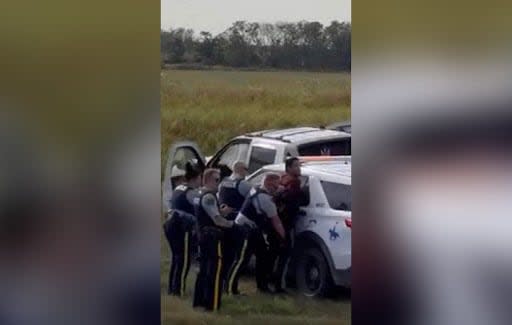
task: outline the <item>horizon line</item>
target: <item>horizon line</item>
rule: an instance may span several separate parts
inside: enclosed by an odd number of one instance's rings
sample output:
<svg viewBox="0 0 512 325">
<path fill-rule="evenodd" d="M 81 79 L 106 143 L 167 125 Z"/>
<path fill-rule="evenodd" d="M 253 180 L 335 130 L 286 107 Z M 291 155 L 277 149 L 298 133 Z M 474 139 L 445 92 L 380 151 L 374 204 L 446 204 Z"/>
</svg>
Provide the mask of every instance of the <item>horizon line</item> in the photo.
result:
<svg viewBox="0 0 512 325">
<path fill-rule="evenodd" d="M 327 23 L 323 23 L 318 20 L 309 20 L 305 19 L 292 21 L 277 21 L 273 22 L 257 21 L 245 20 L 236 20 L 234 21 L 220 32 L 217 34 L 221 34 L 229 29 L 233 24 L 237 22 L 242 21 L 250 23 L 267 24 L 275 25 L 276 24 L 290 23 L 311 22 L 318 22 L 324 26 L 328 25 L 335 21 L 341 23 L 347 23 L 351 24 L 351 20 L 339 20 L 335 19 L 331 20 Z M 189 27 L 167 25 L 169 26 L 162 26 L 161 24 L 160 29 L 162 31 L 166 31 L 170 29 L 178 29 L 182 28 L 188 30 L 186 29 L 191 29 L 195 32 L 197 31 L 202 32 L 206 32 L 215 33 L 211 30 Z"/>
</svg>

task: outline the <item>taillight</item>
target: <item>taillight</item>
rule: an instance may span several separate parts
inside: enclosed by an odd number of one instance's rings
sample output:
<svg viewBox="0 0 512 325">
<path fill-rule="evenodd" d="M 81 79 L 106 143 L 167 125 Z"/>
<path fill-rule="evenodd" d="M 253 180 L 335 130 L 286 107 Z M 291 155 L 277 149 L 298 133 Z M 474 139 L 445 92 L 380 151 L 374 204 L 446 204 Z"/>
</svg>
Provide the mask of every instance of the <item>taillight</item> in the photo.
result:
<svg viewBox="0 0 512 325">
<path fill-rule="evenodd" d="M 345 221 L 345 225 L 349 228 L 353 227 L 352 226 L 352 219 L 350 218 L 346 218 Z"/>
</svg>

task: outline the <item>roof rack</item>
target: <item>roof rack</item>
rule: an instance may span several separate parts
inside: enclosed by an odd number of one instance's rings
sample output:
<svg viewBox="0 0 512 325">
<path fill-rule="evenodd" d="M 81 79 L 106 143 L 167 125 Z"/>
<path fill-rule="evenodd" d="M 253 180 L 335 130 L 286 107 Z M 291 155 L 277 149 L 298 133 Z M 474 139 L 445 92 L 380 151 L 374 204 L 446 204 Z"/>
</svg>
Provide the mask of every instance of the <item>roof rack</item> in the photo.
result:
<svg viewBox="0 0 512 325">
<path fill-rule="evenodd" d="M 277 140 L 281 140 L 281 139 L 274 137 L 270 137 L 265 135 L 265 133 L 274 132 L 279 130 L 277 129 L 269 129 L 265 130 L 258 131 L 246 133 L 245 132 L 244 136 L 249 137 L 259 137 L 267 139 Z"/>
<path fill-rule="evenodd" d="M 283 141 L 281 142 L 291 143 L 291 141 L 287 139 L 283 139 L 282 137 L 274 137 L 266 136 L 260 133 L 256 134 L 247 134 L 244 136 L 251 137 L 257 137 L 272 140 Z"/>
<path fill-rule="evenodd" d="M 249 133 L 245 134 L 245 136 L 252 137 L 260 137 L 265 139 L 269 139 L 276 140 L 288 143 L 291 143 L 291 140 L 285 138 L 292 136 L 306 133 L 315 132 L 321 130 L 318 128 L 312 128 L 311 126 L 312 129 L 296 131 L 292 132 L 279 136 L 269 136 L 265 134 L 268 133 L 274 132 L 279 131 L 281 130 L 277 129 L 272 129 Z"/>
<path fill-rule="evenodd" d="M 250 133 L 245 134 L 245 136 L 250 137 L 258 137 L 266 139 L 282 141 L 288 143 L 290 143 L 291 142 L 287 139 L 282 139 L 282 137 L 272 137 L 264 135 L 265 132 L 269 132 L 267 131 L 260 131 L 262 132 Z"/>
<path fill-rule="evenodd" d="M 264 130 L 249 132 L 244 134 L 245 136 L 252 137 L 257 137 L 261 136 L 265 133 L 269 132 L 276 131 L 276 129 L 266 129 L 268 130 Z"/>
</svg>

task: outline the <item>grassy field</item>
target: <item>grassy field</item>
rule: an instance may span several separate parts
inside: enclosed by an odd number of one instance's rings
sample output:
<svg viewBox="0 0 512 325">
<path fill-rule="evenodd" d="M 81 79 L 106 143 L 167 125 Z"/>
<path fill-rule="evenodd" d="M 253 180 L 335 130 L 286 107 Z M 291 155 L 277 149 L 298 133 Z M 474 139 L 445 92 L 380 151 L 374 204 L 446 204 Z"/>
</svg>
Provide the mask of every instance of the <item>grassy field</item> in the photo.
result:
<svg viewBox="0 0 512 325">
<path fill-rule="evenodd" d="M 342 291 L 330 299 L 311 299 L 297 295 L 273 296 L 259 294 L 256 290 L 255 281 L 252 277 L 242 277 L 240 281 L 240 290 L 248 296 L 236 298 L 229 296 L 223 296 L 221 310 L 216 313 L 206 313 L 192 309 L 192 299 L 194 286 L 197 273 L 197 268 L 193 265 L 187 280 L 185 299 L 168 296 L 166 292 L 168 278 L 170 254 L 164 238 L 162 244 L 161 273 L 161 296 L 162 324 L 201 324 L 224 325 L 231 324 L 258 325 L 264 323 L 268 325 L 307 324 L 330 324 L 347 325 L 351 324 L 351 304 L 348 292 Z"/>
<path fill-rule="evenodd" d="M 272 72 L 207 71 L 163 70 L 161 74 L 161 126 L 162 160 L 172 142 L 182 139 L 194 140 L 199 144 L 204 154 L 211 155 L 231 138 L 242 133 L 264 129 L 287 127 L 302 125 L 324 125 L 350 117 L 351 87 L 350 75 L 345 73 Z"/>
<path fill-rule="evenodd" d="M 304 125 L 325 125 L 333 122 L 350 118 L 350 74 L 329 73 L 211 71 L 164 70 L 161 74 L 161 98 L 162 166 L 164 166 L 167 150 L 174 141 L 186 139 L 196 141 L 206 155 L 211 155 L 231 138 L 242 133 L 256 130 Z M 220 312 L 213 314 L 197 312 L 192 309 L 191 296 L 197 271 L 192 267 L 187 284 L 187 297 L 182 300 L 165 295 L 169 266 L 169 250 L 164 238 L 162 244 L 161 274 L 162 316 L 163 324 L 260 324 L 351 324 L 350 299 L 345 293 L 334 299 L 313 300 L 294 295 L 275 297 L 258 294 L 255 289 L 254 279 L 248 278 L 241 279 L 241 289 L 249 296 L 236 299 L 224 296 Z"/>
</svg>

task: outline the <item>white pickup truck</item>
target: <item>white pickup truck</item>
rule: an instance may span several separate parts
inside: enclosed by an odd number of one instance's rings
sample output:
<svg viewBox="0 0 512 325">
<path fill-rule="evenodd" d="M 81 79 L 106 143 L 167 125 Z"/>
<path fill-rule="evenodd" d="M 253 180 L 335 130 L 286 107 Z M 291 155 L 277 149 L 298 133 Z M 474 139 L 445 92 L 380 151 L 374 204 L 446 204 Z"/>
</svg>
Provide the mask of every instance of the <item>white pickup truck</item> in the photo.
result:
<svg viewBox="0 0 512 325">
<path fill-rule="evenodd" d="M 319 156 L 323 155 L 332 156 L 342 155 L 351 156 L 351 135 L 345 132 L 313 127 L 297 127 L 293 128 L 274 130 L 267 130 L 249 133 L 235 137 L 214 154 L 212 158 L 206 158 L 196 143 L 189 141 L 174 143 L 167 152 L 166 162 L 162 184 L 162 211 L 167 212 L 167 203 L 173 191 L 173 187 L 170 181 L 171 170 L 175 165 L 184 166 L 186 161 L 195 161 L 203 168 L 217 168 L 222 165 L 229 169 L 237 161 L 243 161 L 247 164 L 250 174 L 267 165 L 281 163 L 289 156 Z"/>
</svg>

